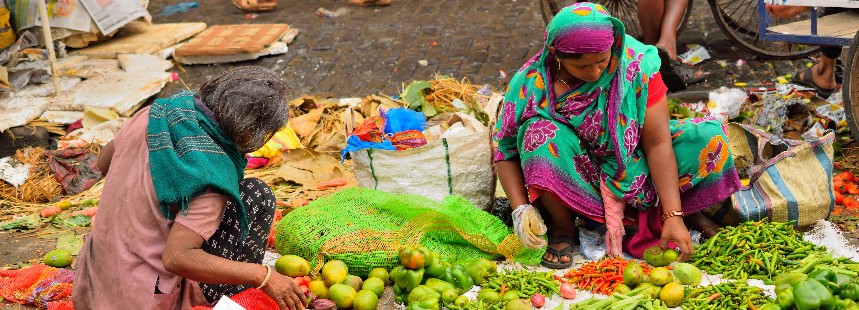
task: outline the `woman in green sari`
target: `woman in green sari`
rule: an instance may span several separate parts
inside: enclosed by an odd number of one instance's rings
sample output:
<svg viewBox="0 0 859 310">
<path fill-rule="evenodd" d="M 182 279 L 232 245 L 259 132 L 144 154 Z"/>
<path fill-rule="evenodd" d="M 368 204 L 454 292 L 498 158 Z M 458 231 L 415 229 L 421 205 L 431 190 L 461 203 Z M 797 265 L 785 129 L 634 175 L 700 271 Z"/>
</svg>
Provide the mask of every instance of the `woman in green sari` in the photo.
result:
<svg viewBox="0 0 859 310">
<path fill-rule="evenodd" d="M 536 204 L 550 220 L 548 249 L 543 264 L 553 268 L 569 267 L 576 236 L 575 218 L 579 216 L 607 224 L 606 242 L 609 255 L 620 255 L 622 250 L 640 258 L 645 248 L 657 244 L 680 247 L 682 261 L 689 258 L 694 248 L 683 216 L 707 223 L 699 211 L 723 201 L 741 186 L 729 152 L 723 124 L 707 119 L 670 120 L 667 105 L 666 88 L 659 74 L 660 61 L 655 47 L 643 44 L 625 34 L 624 25 L 598 4 L 578 3 L 562 10 L 547 26 L 544 48 L 524 65 L 511 80 L 494 135 L 496 146 L 495 158 L 501 183 L 514 208 L 514 228 L 525 244 L 535 248 L 547 245 L 540 237 L 546 230 Z M 637 233 L 624 239 L 624 225 L 638 225 Z M 715 225 L 709 222 L 698 229 L 712 235 Z"/>
</svg>

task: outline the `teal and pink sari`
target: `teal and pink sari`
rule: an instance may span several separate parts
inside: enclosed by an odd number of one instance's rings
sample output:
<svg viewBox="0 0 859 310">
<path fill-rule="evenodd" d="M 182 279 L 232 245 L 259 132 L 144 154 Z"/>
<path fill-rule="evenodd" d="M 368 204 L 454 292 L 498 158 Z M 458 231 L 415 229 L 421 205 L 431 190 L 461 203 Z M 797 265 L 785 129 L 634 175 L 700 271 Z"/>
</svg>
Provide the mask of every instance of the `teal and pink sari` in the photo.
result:
<svg viewBox="0 0 859 310">
<path fill-rule="evenodd" d="M 562 10 L 547 27 L 544 48 L 521 68 L 511 80 L 494 134 L 496 144 L 495 161 L 518 160 L 521 164 L 532 203 L 539 195 L 552 194 L 578 213 L 600 222 L 605 222 L 605 209 L 600 190 L 601 182 L 627 205 L 626 215 L 639 221 L 639 232 L 631 240 L 625 240 L 627 251 L 634 255 L 658 241 L 661 229 L 658 195 L 651 179 L 646 157 L 639 144 L 647 107 L 649 79 L 658 72 L 660 63 L 655 47 L 643 44 L 626 34 L 622 23 L 609 15 L 600 4 L 578 3 Z M 690 119 L 670 122 L 670 127 L 676 159 L 678 166 L 682 208 L 687 214 L 697 212 L 726 199 L 741 186 L 728 146 L 723 124 L 714 120 Z M 569 92 L 556 96 L 548 66 L 557 67 L 556 60 L 549 54 L 548 45 L 567 53 L 596 53 L 611 48 L 612 54 L 609 66 L 598 81 L 573 85 Z M 628 242 L 636 243 L 630 248 Z"/>
</svg>

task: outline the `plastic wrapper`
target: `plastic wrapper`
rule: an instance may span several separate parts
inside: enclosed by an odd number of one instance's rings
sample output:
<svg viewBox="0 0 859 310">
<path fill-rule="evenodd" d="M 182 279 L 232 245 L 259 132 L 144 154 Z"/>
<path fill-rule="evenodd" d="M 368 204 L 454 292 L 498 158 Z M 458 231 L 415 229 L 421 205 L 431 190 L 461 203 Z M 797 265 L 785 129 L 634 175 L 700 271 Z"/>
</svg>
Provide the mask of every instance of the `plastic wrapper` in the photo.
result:
<svg viewBox="0 0 859 310">
<path fill-rule="evenodd" d="M 744 90 L 736 88 L 731 89 L 723 87 L 715 91 L 711 91 L 709 94 L 709 102 L 708 104 L 710 115 L 723 121 L 733 118 L 738 116 L 742 106 L 748 96 Z"/>
</svg>

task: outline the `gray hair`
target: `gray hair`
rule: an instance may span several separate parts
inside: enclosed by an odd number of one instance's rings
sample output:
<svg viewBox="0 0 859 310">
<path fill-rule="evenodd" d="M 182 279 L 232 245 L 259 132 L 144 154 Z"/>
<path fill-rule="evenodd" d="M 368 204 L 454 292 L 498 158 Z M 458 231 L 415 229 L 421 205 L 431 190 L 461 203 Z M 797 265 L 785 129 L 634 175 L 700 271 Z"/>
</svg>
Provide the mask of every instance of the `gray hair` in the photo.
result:
<svg viewBox="0 0 859 310">
<path fill-rule="evenodd" d="M 263 146 L 277 131 L 285 126 L 288 118 L 288 108 L 284 99 L 288 87 L 275 73 L 268 69 L 257 66 L 245 66 L 230 70 L 217 77 L 207 80 L 200 88 L 199 95 L 201 100 L 212 112 L 217 122 L 228 136 L 232 138 L 241 152 L 252 152 Z"/>
</svg>

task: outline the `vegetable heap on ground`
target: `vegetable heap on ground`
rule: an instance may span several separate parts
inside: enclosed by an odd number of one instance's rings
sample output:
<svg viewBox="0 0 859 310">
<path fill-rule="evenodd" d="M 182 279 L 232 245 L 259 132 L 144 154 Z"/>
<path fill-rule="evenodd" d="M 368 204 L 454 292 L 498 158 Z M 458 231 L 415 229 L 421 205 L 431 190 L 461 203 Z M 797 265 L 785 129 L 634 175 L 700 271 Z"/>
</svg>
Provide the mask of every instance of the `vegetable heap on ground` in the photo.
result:
<svg viewBox="0 0 859 310">
<path fill-rule="evenodd" d="M 757 309 L 762 305 L 774 301 L 765 296 L 762 288 L 748 285 L 745 281 L 732 281 L 715 285 L 711 285 L 692 289 L 683 302 L 681 306 L 683 310 L 714 309 Z"/>
<path fill-rule="evenodd" d="M 773 305 L 768 308 L 773 310 L 782 309 L 842 309 L 859 310 L 859 305 L 855 304 L 859 299 L 859 281 L 857 277 L 859 269 L 859 263 L 854 262 L 847 258 L 833 258 L 827 254 L 812 254 L 801 261 L 798 268 L 790 272 L 777 275 L 774 282 L 777 298 Z"/>
<path fill-rule="evenodd" d="M 648 264 L 641 262 L 627 260 L 620 258 L 609 258 L 598 261 L 592 261 L 587 263 L 578 269 L 569 271 L 564 277 L 568 283 L 575 284 L 577 288 L 605 295 L 611 295 L 617 286 L 624 283 L 623 271 L 630 262 L 640 264 L 644 274 L 650 274 L 651 268 Z"/>
<path fill-rule="evenodd" d="M 803 240 L 800 234 L 793 228 L 794 222 L 782 223 L 773 223 L 765 221 L 747 222 L 735 227 L 724 227 L 713 237 L 697 248 L 691 260 L 692 264 L 711 274 L 722 274 L 725 278 L 740 279 L 748 278 L 766 280 L 771 280 L 773 276 L 796 268 L 800 260 L 812 254 L 825 252 L 825 248 Z"/>
</svg>

